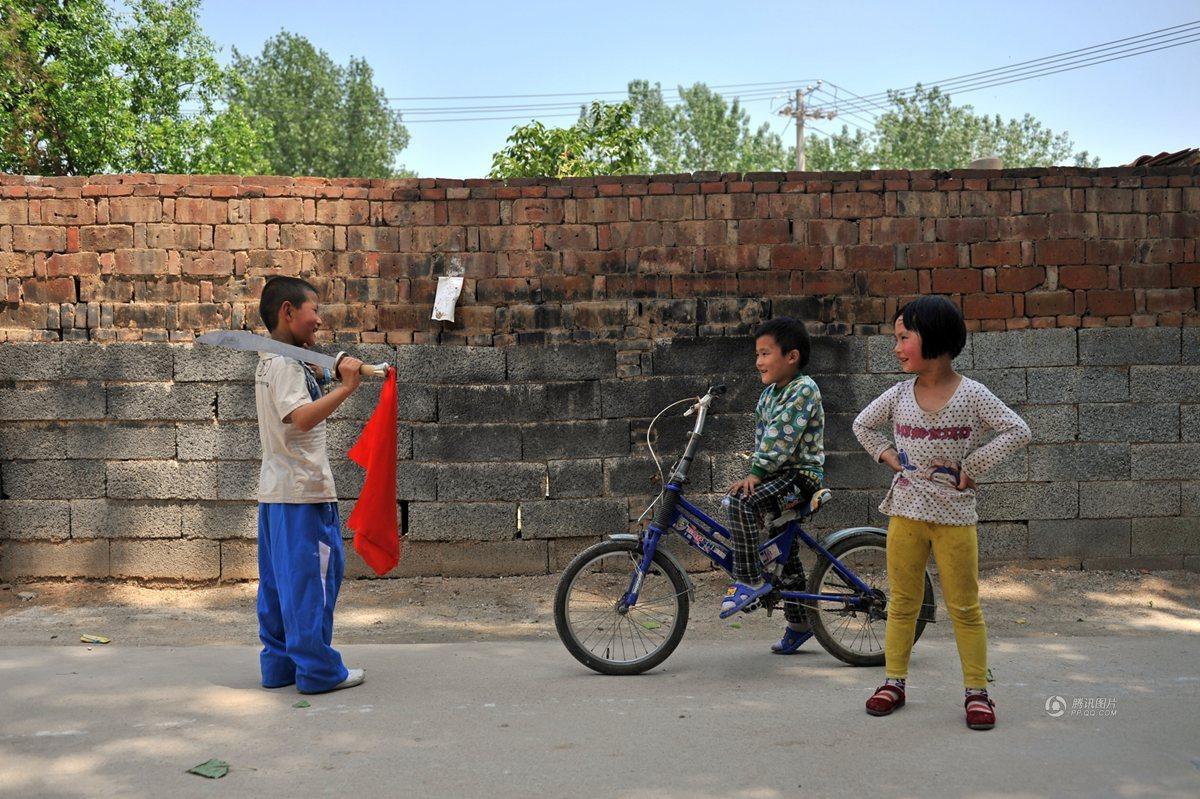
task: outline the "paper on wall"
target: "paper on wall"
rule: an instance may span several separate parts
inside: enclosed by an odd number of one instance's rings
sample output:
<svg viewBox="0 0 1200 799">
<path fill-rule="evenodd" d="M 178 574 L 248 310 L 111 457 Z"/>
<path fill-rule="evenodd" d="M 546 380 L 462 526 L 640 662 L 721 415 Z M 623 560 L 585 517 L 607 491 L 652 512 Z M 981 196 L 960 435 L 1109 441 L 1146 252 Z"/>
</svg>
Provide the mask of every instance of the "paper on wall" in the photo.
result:
<svg viewBox="0 0 1200 799">
<path fill-rule="evenodd" d="M 438 277 L 438 283 L 432 316 L 432 320 L 453 322 L 455 318 L 455 309 L 457 300 L 461 292 L 464 278 L 460 276 L 456 277 L 444 277 Z"/>
</svg>

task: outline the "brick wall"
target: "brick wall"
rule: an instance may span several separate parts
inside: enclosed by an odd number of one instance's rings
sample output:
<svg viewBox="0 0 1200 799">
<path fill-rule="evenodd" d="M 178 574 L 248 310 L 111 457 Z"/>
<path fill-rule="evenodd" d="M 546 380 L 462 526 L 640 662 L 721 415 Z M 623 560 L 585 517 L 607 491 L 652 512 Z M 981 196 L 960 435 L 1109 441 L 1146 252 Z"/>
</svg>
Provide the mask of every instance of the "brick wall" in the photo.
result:
<svg viewBox="0 0 1200 799">
<path fill-rule="evenodd" d="M 974 334 L 958 365 L 1018 408 L 1034 428 L 1032 447 L 990 474 L 980 502 L 985 556 L 1092 565 L 1198 566 L 1200 549 L 1200 318 L 1197 309 L 1200 174 L 1190 169 L 1058 170 L 992 172 L 708 175 L 553 181 L 365 181 L 277 178 L 106 176 L 84 179 L 0 178 L 0 267 L 7 291 L 0 314 L 0 575 L 202 580 L 252 578 L 257 443 L 249 359 L 191 346 L 200 330 L 256 324 L 257 293 L 271 273 L 299 274 L 320 285 L 331 339 L 359 342 L 357 354 L 397 363 L 402 377 L 399 488 L 407 539 L 401 574 L 514 574 L 553 571 L 593 536 L 624 526 L 653 491 L 644 439 L 646 422 L 663 405 L 720 377 L 730 384 L 692 487 L 709 507 L 743 468 L 757 383 L 746 334 L 761 318 L 788 313 L 808 319 L 816 336 L 813 368 L 829 411 L 829 481 L 836 499 L 818 518 L 821 528 L 882 522 L 875 508 L 887 475 L 860 451 L 848 428 L 856 411 L 898 378 L 883 325 L 906 296 L 937 291 L 960 301 Z M 343 455 L 375 403 L 372 385 L 331 421 L 331 447 L 345 515 L 362 477 Z M 429 321 L 436 277 L 458 267 L 467 277 L 457 325 Z M 663 424 L 662 449 L 677 450 L 684 423 Z"/>
</svg>

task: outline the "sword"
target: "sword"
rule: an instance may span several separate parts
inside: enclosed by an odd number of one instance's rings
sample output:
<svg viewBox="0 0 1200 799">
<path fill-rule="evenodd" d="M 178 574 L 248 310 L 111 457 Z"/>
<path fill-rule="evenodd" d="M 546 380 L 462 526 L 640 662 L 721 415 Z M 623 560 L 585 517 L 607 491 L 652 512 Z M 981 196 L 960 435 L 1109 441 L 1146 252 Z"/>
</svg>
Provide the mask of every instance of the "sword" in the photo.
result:
<svg viewBox="0 0 1200 799">
<path fill-rule="evenodd" d="M 224 330 L 210 332 L 197 337 L 196 341 L 199 343 L 244 351 L 268 352 L 288 357 L 323 368 L 329 368 L 336 376 L 338 363 L 347 353 L 339 352 L 335 357 L 311 350 L 291 345 L 246 331 L 236 331 Z M 384 362 L 379 364 L 363 364 L 360 369 L 361 375 L 385 378 L 390 364 Z"/>
</svg>

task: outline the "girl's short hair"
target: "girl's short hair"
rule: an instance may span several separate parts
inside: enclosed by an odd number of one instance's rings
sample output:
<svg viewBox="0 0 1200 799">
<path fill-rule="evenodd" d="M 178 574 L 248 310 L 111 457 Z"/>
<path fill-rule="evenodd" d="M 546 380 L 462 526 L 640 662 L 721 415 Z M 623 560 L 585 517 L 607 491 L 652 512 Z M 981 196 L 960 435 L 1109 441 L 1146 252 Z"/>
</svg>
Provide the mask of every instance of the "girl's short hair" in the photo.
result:
<svg viewBox="0 0 1200 799">
<path fill-rule="evenodd" d="M 754 335 L 755 339 L 765 336 L 771 336 L 779 347 L 784 355 L 795 349 L 799 352 L 799 361 L 798 366 L 801 370 L 806 367 L 809 361 L 811 348 L 809 335 L 803 323 L 791 317 L 779 317 L 765 322 L 757 328 Z"/>
<path fill-rule="evenodd" d="M 932 295 L 922 297 L 905 304 L 897 313 L 895 318 L 902 318 L 904 327 L 919 334 L 922 342 L 922 357 L 928 359 L 936 358 L 945 353 L 955 359 L 965 347 L 967 331 L 961 312 L 950 300 L 943 296 Z"/>
</svg>

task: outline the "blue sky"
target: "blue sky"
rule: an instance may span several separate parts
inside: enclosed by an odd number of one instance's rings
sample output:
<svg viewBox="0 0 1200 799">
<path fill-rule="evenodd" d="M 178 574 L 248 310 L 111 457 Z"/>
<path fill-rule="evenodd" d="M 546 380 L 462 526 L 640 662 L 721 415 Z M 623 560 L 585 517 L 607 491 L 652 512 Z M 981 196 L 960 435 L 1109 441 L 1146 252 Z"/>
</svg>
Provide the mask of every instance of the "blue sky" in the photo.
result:
<svg viewBox="0 0 1200 799">
<path fill-rule="evenodd" d="M 419 2 L 275 0 L 206 0 L 201 15 L 203 27 L 228 60 L 231 47 L 256 55 L 266 39 L 283 29 L 302 34 L 342 64 L 352 55 L 366 58 L 390 98 L 567 93 L 572 97 L 438 101 L 396 100 L 400 109 L 572 102 L 595 92 L 622 92 L 630 79 L 644 78 L 668 88 L 695 83 L 767 85 L 722 92 L 728 96 L 747 92 L 746 106 L 756 123 L 769 122 L 790 141 L 795 136 L 786 119 L 772 115 L 774 86 L 821 79 L 862 95 L 1009 65 L 1200 19 L 1200 0 L 981 2 L 707 2 L 626 2 Z M 1126 163 L 1140 154 L 1200 145 L 1200 47 L 1197 43 L 1040 78 L 955 95 L 955 101 L 1008 118 L 1029 112 L 1055 131 L 1068 131 L 1078 147 L 1093 152 L 1106 166 Z M 407 114 L 411 142 L 399 160 L 426 177 L 483 177 L 512 127 L 541 113 L 571 115 L 539 117 L 548 124 L 570 125 L 572 109 L 473 113 L 464 116 L 497 116 L 503 119 L 462 122 L 416 122 L 447 115 Z M 829 132 L 841 126 L 837 120 L 818 125 Z M 860 115 L 845 118 L 866 127 L 868 119 Z M 620 93 L 597 96 L 616 101 Z"/>
</svg>

